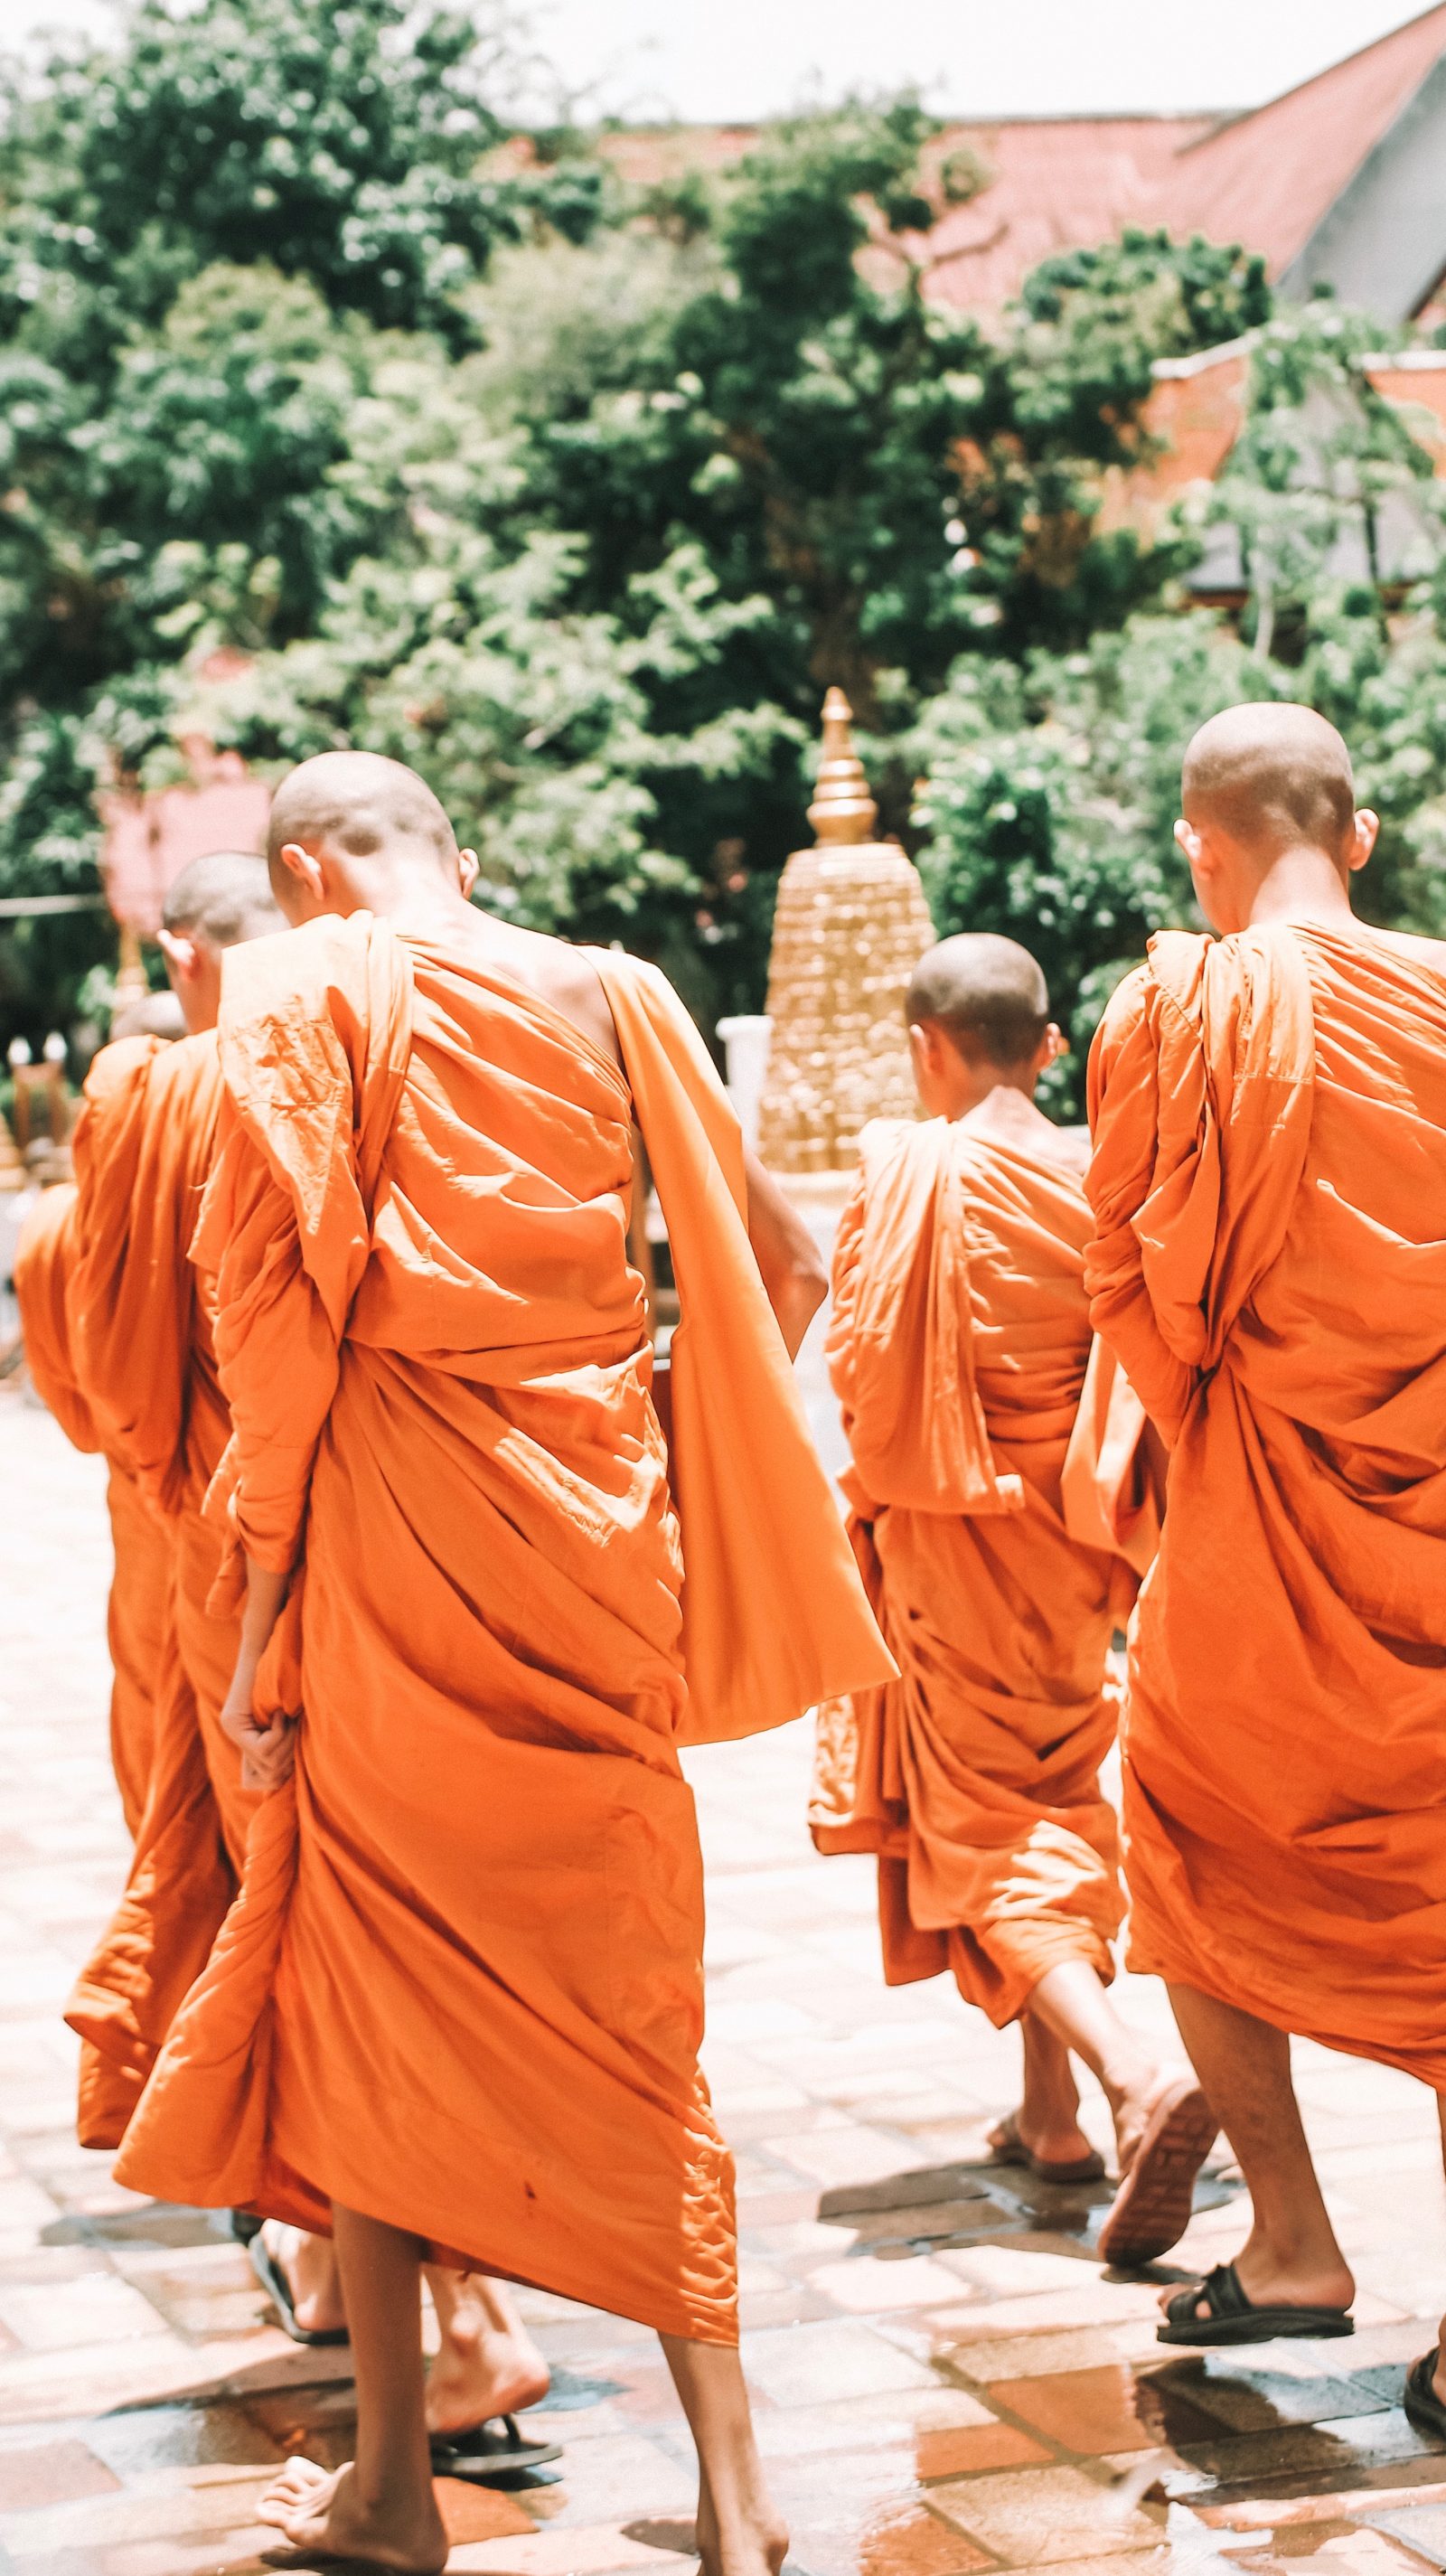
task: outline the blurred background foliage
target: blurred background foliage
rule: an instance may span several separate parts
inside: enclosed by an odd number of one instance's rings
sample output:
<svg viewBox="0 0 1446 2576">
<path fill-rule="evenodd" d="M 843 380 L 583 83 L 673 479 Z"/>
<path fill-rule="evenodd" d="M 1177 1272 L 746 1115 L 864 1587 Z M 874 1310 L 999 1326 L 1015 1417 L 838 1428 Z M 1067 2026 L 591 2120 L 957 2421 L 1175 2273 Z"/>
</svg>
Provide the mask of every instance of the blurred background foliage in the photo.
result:
<svg viewBox="0 0 1446 2576">
<path fill-rule="evenodd" d="M 1363 375 L 1371 325 L 1326 305 L 1273 315 L 1259 262 L 1231 248 L 1148 235 L 1044 263 L 1001 331 L 927 301 L 923 284 L 940 185 L 920 179 L 929 123 L 911 103 L 841 109 L 769 130 L 734 172 L 630 193 L 583 137 L 562 130 L 519 147 L 498 108 L 517 38 L 509 22 L 375 0 L 230 0 L 182 18 L 142 0 L 111 52 L 82 46 L 11 78 L 0 102 L 0 895 L 95 887 L 98 786 L 184 776 L 182 737 L 200 731 L 266 770 L 346 739 L 420 767 L 483 858 L 485 898 L 531 924 L 631 944 L 664 961 L 703 1019 L 760 1005 L 777 869 L 802 839 L 822 691 L 838 680 L 855 704 L 886 830 L 918 852 L 941 927 L 997 926 L 1035 945 L 1081 1045 L 1111 981 L 1154 925 L 1190 916 L 1170 837 L 1181 746 L 1195 722 L 1240 694 L 1306 696 L 1344 726 L 1386 827 L 1372 892 L 1383 917 L 1446 930 L 1446 593 L 1437 542 L 1412 585 L 1332 577 L 1343 525 L 1374 531 L 1385 497 L 1431 464 Z M 1211 528 L 1176 517 L 1150 539 L 1101 515 L 1109 471 L 1143 461 L 1151 363 L 1254 333 L 1247 425 L 1206 514 L 1233 527 L 1249 582 L 1242 616 L 1190 609 L 1180 584 Z M 0 1040 L 72 1019 L 110 936 L 104 917 L 77 914 L 0 935 Z"/>
</svg>

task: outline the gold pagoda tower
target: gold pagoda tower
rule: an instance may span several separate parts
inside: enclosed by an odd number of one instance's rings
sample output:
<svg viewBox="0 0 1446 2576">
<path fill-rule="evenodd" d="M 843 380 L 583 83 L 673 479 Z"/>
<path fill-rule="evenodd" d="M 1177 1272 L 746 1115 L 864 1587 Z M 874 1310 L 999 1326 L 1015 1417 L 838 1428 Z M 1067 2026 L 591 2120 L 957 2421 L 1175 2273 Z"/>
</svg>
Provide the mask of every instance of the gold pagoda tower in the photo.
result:
<svg viewBox="0 0 1446 2576">
<path fill-rule="evenodd" d="M 810 818 L 816 846 L 790 855 L 782 874 L 773 925 L 767 1004 L 773 1030 L 759 1116 L 759 1150 L 765 1165 L 781 1176 L 845 1172 L 854 1164 L 860 1130 L 872 1117 L 918 1115 L 902 1009 L 909 976 L 935 935 L 920 876 L 900 846 L 872 839 L 878 812 L 852 741 L 852 710 L 841 689 L 830 688 L 823 711 L 823 753 Z"/>
</svg>

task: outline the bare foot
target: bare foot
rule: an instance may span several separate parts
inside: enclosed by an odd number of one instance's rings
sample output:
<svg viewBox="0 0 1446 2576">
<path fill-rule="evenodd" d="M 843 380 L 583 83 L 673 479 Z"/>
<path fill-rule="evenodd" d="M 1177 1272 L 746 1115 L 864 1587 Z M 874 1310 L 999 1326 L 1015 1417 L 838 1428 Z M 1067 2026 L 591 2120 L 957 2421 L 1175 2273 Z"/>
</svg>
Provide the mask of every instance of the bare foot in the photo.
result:
<svg viewBox="0 0 1446 2576">
<path fill-rule="evenodd" d="M 699 2576 L 781 2576 L 788 2553 L 789 2534 L 763 2494 L 751 2504 L 744 2504 L 734 2513 L 726 2530 L 722 2526 L 707 2479 L 701 2482 L 695 2532 L 700 2558 Z"/>
<path fill-rule="evenodd" d="M 413 2499 L 383 2499 L 369 2507 L 357 2494 L 354 2463 L 330 2473 L 298 2455 L 289 2459 L 257 2508 L 258 2519 L 280 2530 L 295 2549 L 408 2576 L 440 2576 L 448 2557 L 448 2541 L 429 2487 L 424 2505 Z"/>
<path fill-rule="evenodd" d="M 263 2241 L 287 2281 L 297 2325 L 310 2334 L 345 2329 L 347 2322 L 333 2240 L 275 2221 L 267 2221 L 262 2230 Z"/>
<path fill-rule="evenodd" d="M 1182 2064 L 1147 2067 L 1110 2098 L 1116 2138 L 1118 2175 L 1122 2181 L 1129 2174 L 1157 2106 L 1171 2088 L 1183 2082 L 1194 2088 L 1195 2079 L 1191 2070 Z"/>
<path fill-rule="evenodd" d="M 1244 2294 L 1255 2307 L 1307 2306 L 1344 2311 L 1351 2307 L 1355 2294 L 1354 2278 L 1343 2261 L 1328 2260 L 1293 2265 L 1252 2237 L 1235 2261 L 1235 2269 Z M 1180 2292 L 1178 2284 L 1160 2297 L 1162 2312 Z M 1203 2320 L 1210 2313 L 1203 2298 L 1196 2303 L 1195 2316 Z"/>
<path fill-rule="evenodd" d="M 1028 2104 L 1006 2117 L 987 2134 L 990 2151 L 1007 2162 L 1010 2149 L 1018 2145 L 1040 2164 L 1080 2165 L 1096 2157 L 1094 2146 L 1073 2116 L 1050 2118 L 1031 2117 Z"/>
<path fill-rule="evenodd" d="M 471 2429 L 491 2418 L 517 2413 L 546 2397 L 551 2378 L 542 2353 L 518 2321 L 499 2329 L 481 2302 L 463 2294 L 450 2303 L 445 2317 L 438 2306 L 443 2338 L 427 2378 L 426 2419 L 429 2433 L 448 2435 Z"/>
</svg>

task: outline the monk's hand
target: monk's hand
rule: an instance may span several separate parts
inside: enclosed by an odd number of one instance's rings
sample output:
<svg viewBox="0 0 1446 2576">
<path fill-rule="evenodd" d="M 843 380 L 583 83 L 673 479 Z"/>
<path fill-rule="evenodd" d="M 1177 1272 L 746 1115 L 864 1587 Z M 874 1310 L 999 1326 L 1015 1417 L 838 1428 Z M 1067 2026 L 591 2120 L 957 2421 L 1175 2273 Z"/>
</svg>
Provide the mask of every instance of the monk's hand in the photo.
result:
<svg viewBox="0 0 1446 2576">
<path fill-rule="evenodd" d="M 222 1729 L 241 1753 L 241 1784 L 243 1789 L 268 1794 L 282 1787 L 294 1769 L 296 1742 L 296 1721 L 280 1715 L 268 1723 L 258 1718 L 253 1709 L 254 1676 L 242 1663 L 238 1668 L 219 1717 Z"/>
<path fill-rule="evenodd" d="M 253 1720 L 243 1742 L 241 1776 L 243 1789 L 269 1794 L 282 1787 L 292 1774 L 295 1763 L 297 1727 L 294 1719 L 279 1717 L 267 1728 Z"/>
</svg>

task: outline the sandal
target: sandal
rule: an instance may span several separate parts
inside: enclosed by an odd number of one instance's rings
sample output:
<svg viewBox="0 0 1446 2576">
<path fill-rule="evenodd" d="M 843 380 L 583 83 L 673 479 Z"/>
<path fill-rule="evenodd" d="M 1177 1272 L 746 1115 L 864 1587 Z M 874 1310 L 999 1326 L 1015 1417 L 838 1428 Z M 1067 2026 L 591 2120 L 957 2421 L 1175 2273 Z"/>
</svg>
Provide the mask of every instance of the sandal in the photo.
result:
<svg viewBox="0 0 1446 2576">
<path fill-rule="evenodd" d="M 429 2441 L 434 2474 L 479 2484 L 502 2483 L 561 2459 L 560 2445 L 524 2439 L 515 2416 L 506 2415 L 448 2435 L 433 2434 Z M 500 2435 L 491 2428 L 495 2421 L 503 2426 Z"/>
<path fill-rule="evenodd" d="M 1184 2076 L 1171 2085 L 1158 2102 L 1101 2229 L 1096 2250 L 1103 2264 L 1133 2269 L 1156 2259 L 1178 2241 L 1192 2217 L 1194 2181 L 1217 2135 L 1219 2126 L 1204 2094 L 1191 2077 Z"/>
<path fill-rule="evenodd" d="M 267 2246 L 264 2234 L 258 2230 L 245 2246 L 253 2270 L 276 2310 L 281 2327 L 294 2342 L 307 2347 L 336 2347 L 350 2342 L 349 2330 L 344 2326 L 332 2329 L 307 2329 L 298 2324 L 290 2286 L 284 2271 Z"/>
<path fill-rule="evenodd" d="M 1255 2306 L 1243 2291 L 1234 2263 L 1215 2267 L 1203 2280 L 1178 2292 L 1167 2304 L 1164 2323 L 1157 2328 L 1157 2340 L 1167 2344 L 1202 2347 L 1254 2344 L 1278 2339 L 1340 2338 L 1354 2334 L 1354 2318 L 1340 2309 L 1295 2305 Z M 1203 2297 L 1210 2313 L 1202 2320 L 1196 2312 Z M 1442 2410 L 1442 2429 L 1446 2432 L 1446 2410 Z"/>
<path fill-rule="evenodd" d="M 1405 2381 L 1402 2402 L 1405 2414 L 1415 2430 L 1446 2443 L 1446 2406 L 1435 2391 L 1434 2380 L 1440 2357 L 1438 2346 L 1412 2364 Z"/>
<path fill-rule="evenodd" d="M 989 2139 L 993 2162 L 1000 2165 L 1026 2168 L 1037 2180 L 1058 2184 L 1082 2183 L 1101 2179 L 1105 2170 L 1103 2158 L 1097 2152 L 1076 2160 L 1050 2160 L 1039 2157 L 1028 2147 L 1019 2134 L 1017 2114 L 1007 2114 Z"/>
</svg>

